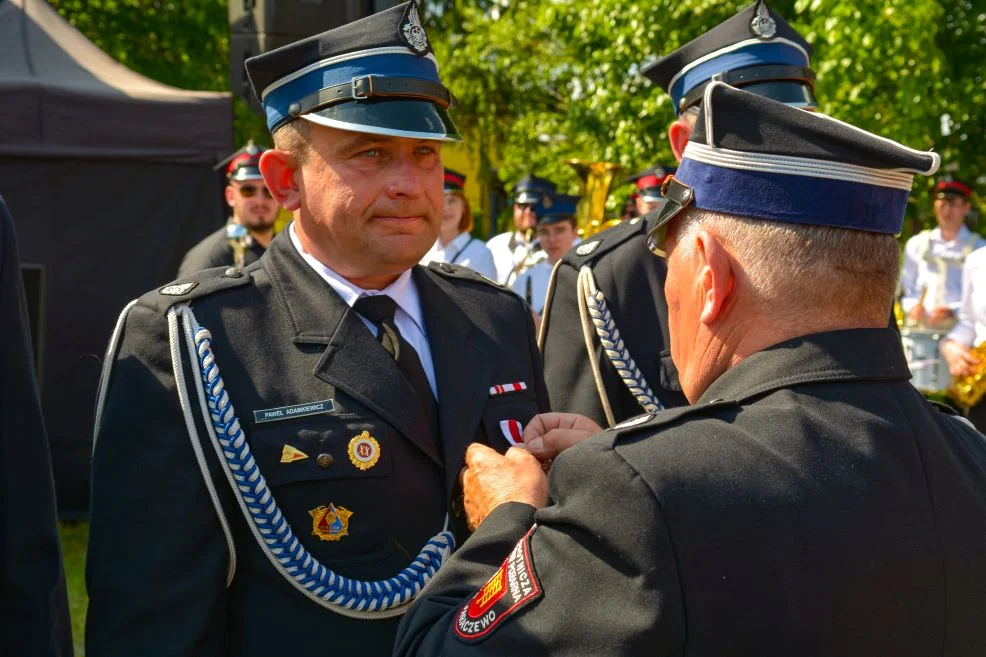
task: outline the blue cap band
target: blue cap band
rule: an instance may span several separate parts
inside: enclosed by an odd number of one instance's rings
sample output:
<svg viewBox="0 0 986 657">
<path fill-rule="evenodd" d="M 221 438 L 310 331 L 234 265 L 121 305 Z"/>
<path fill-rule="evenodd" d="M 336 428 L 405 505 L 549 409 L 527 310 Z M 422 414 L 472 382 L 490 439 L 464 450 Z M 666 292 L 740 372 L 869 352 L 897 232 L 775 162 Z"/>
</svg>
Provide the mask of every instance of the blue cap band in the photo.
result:
<svg viewBox="0 0 986 657">
<path fill-rule="evenodd" d="M 680 74 L 673 83 L 669 91 L 676 114 L 682 98 L 697 86 L 710 80 L 718 73 L 759 65 L 786 65 L 808 67 L 810 63 L 807 54 L 799 47 L 793 44 L 775 40 L 768 42 L 753 42 L 703 62 Z"/>
<path fill-rule="evenodd" d="M 674 176 L 680 182 L 691 187 L 694 193 L 693 207 L 714 212 L 785 222 L 861 230 L 891 234 L 900 234 L 909 193 L 907 190 L 855 182 L 802 175 L 791 175 L 752 170 L 723 168 L 685 158 Z"/>
<path fill-rule="evenodd" d="M 369 55 L 362 57 L 341 61 L 336 64 L 316 68 L 284 84 L 275 87 L 264 95 L 263 101 L 268 127 L 271 131 L 282 123 L 293 118 L 288 111 L 291 104 L 329 87 L 350 82 L 354 79 L 369 75 L 418 78 L 441 84 L 436 63 L 431 58 L 417 56 L 409 52 L 407 54 L 397 53 Z"/>
</svg>

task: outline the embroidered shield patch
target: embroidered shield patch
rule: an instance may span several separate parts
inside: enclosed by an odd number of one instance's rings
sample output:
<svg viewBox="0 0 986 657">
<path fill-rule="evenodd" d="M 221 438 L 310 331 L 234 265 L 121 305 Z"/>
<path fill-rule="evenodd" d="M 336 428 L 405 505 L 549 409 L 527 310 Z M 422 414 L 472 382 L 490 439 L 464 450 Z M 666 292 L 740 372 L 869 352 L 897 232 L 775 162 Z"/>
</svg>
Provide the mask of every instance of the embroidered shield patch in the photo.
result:
<svg viewBox="0 0 986 657">
<path fill-rule="evenodd" d="M 534 525 L 518 543 L 498 570 L 477 593 L 458 613 L 455 624 L 455 633 L 460 640 L 468 643 L 477 642 L 491 635 L 495 628 L 508 618 L 541 597 L 543 592 L 535 571 L 530 552 L 530 540 L 538 525 Z"/>
</svg>

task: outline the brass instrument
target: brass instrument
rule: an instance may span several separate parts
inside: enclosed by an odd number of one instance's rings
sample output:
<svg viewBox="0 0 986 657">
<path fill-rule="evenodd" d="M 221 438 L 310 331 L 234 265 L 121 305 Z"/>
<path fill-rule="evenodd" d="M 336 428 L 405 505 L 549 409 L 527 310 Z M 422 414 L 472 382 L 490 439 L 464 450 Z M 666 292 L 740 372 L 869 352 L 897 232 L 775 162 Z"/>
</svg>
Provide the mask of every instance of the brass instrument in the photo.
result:
<svg viewBox="0 0 986 657">
<path fill-rule="evenodd" d="M 592 162 L 576 159 L 572 159 L 565 162 L 575 169 L 580 179 L 580 193 L 581 197 L 576 214 L 579 235 L 584 239 L 621 222 L 620 219 L 605 220 L 605 205 L 615 174 L 623 168 L 615 163 L 603 162 Z"/>
<path fill-rule="evenodd" d="M 507 277 L 504 284 L 509 287 L 518 277 L 539 262 L 544 259 L 544 253 L 541 249 L 539 244 L 535 239 L 536 229 L 532 227 L 525 230 L 525 238 L 527 245 L 524 257 L 516 264 Z"/>
<path fill-rule="evenodd" d="M 962 408 L 967 410 L 977 405 L 986 393 L 986 341 L 970 349 L 970 353 L 981 362 L 972 374 L 956 379 L 946 391 L 946 395 Z"/>
</svg>

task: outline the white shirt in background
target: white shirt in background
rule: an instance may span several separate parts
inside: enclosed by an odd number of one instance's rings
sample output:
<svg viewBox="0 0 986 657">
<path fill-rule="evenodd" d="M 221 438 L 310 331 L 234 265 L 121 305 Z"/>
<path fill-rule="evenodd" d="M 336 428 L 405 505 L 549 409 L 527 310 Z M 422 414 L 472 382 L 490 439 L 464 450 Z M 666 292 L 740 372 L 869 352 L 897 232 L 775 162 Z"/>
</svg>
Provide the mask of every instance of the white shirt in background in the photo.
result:
<svg viewBox="0 0 986 657">
<path fill-rule="evenodd" d="M 421 260 L 421 264 L 426 265 L 431 262 L 443 262 L 465 266 L 492 280 L 497 280 L 497 273 L 492 253 L 483 241 L 473 237 L 468 233 L 462 233 L 443 247 L 438 240 Z"/>
</svg>

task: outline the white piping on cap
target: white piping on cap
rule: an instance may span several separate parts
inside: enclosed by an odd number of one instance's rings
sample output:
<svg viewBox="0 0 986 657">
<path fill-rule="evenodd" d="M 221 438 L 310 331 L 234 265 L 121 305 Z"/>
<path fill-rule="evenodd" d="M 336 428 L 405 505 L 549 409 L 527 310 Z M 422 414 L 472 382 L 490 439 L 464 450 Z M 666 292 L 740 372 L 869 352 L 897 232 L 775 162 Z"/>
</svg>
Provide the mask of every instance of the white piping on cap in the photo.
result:
<svg viewBox="0 0 986 657">
<path fill-rule="evenodd" d="M 714 51 L 695 60 L 684 67 L 672 78 L 668 85 L 669 92 L 681 76 L 703 63 L 720 56 L 747 46 L 756 44 L 763 45 L 780 43 L 788 45 L 800 51 L 805 57 L 806 61 L 806 65 L 810 64 L 810 58 L 806 50 L 799 44 L 788 39 L 782 38 L 771 39 L 766 41 L 759 38 L 751 38 Z"/>
</svg>

